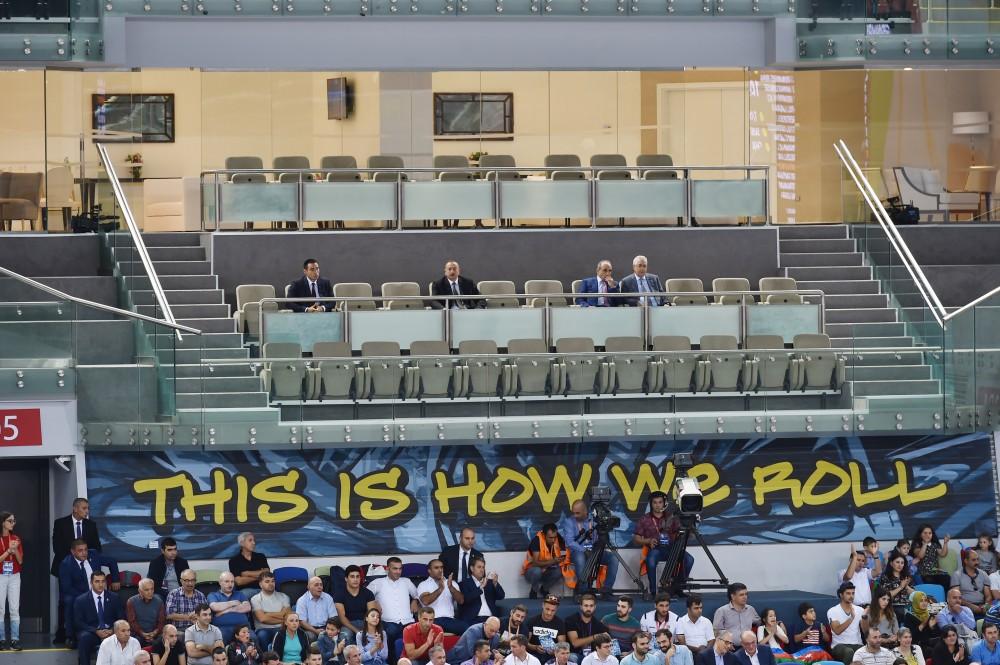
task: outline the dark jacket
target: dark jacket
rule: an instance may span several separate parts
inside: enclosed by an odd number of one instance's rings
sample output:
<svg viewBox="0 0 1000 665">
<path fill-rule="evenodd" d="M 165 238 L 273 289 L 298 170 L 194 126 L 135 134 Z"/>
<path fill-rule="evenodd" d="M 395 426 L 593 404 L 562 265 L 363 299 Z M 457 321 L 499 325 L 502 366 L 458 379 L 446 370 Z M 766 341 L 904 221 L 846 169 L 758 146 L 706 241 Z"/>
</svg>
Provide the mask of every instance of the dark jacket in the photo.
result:
<svg viewBox="0 0 1000 665">
<path fill-rule="evenodd" d="M 438 558 L 443 562 L 443 573 L 446 578 L 450 575 L 455 574 L 456 585 L 459 580 L 458 570 L 461 565 L 461 549 L 459 545 L 455 544 L 444 548 Z M 472 548 L 467 558 L 469 563 L 474 558 L 485 558 L 484 554 L 475 548 Z"/>
<path fill-rule="evenodd" d="M 630 273 L 629 275 L 623 278 L 619 284 L 619 289 L 621 293 L 639 293 L 638 281 L 634 273 Z M 662 292 L 663 288 L 658 276 L 648 272 L 645 276 L 647 284 L 651 291 L 658 292 Z M 640 298 L 626 298 L 623 299 L 628 306 L 638 306 L 640 302 Z M 650 301 L 655 301 L 656 305 L 663 305 L 663 297 L 649 296 Z"/>
<path fill-rule="evenodd" d="M 67 555 L 60 564 L 59 571 L 59 583 L 60 595 L 64 597 L 74 597 L 90 591 L 90 582 L 85 573 L 79 566 L 78 561 L 71 555 Z M 88 559 L 92 570 L 98 571 L 105 567 L 109 569 L 109 585 L 120 580 L 118 565 L 114 559 L 103 555 L 99 552 L 90 551 Z"/>
<path fill-rule="evenodd" d="M 96 631 L 101 623 L 97 614 L 97 608 L 89 588 L 86 591 L 77 596 L 73 602 L 73 633 L 87 632 L 92 633 Z M 126 619 L 119 597 L 116 593 L 105 591 L 104 596 L 104 626 L 111 628 L 116 620 Z"/>
<path fill-rule="evenodd" d="M 704 649 L 695 655 L 694 660 L 695 665 L 716 665 L 714 648 L 711 647 Z M 726 653 L 723 657 L 724 665 L 738 665 L 736 657 L 731 653 Z"/>
<path fill-rule="evenodd" d="M 284 649 L 286 640 L 287 632 L 283 627 L 275 636 L 271 646 L 270 650 L 277 652 L 280 656 L 284 653 Z M 296 635 L 302 647 L 302 654 L 303 658 L 308 658 L 310 641 L 308 635 L 304 629 L 299 628 Z"/>
<path fill-rule="evenodd" d="M 498 616 L 496 601 L 505 599 L 505 592 L 500 584 L 496 583 L 490 580 L 483 589 L 474 578 L 469 577 L 458 586 L 464 597 L 464 602 L 458 606 L 457 617 L 470 625 L 484 620 L 479 614 L 482 605 L 481 598 L 484 594 L 492 616 Z"/>
<path fill-rule="evenodd" d="M 765 645 L 758 645 L 757 654 L 759 665 L 775 665 L 776 662 L 771 648 Z M 736 662 L 740 665 L 752 665 L 750 658 L 744 649 L 740 648 L 734 654 Z"/>
<path fill-rule="evenodd" d="M 168 591 L 163 587 L 165 575 L 166 564 L 164 555 L 162 553 L 150 562 L 148 570 L 147 577 L 153 581 L 155 592 L 165 599 Z M 174 567 L 179 581 L 180 576 L 183 571 L 190 569 L 188 562 L 178 554 L 174 562 Z"/>
<path fill-rule="evenodd" d="M 599 299 L 601 296 L 597 277 L 590 277 L 583 280 L 580 286 L 579 294 L 594 294 L 593 297 L 580 297 L 576 298 L 576 304 L 585 307 L 592 306 L 594 307 L 599 306 Z M 607 306 L 619 306 L 625 303 L 622 298 L 607 298 Z M 620 284 L 616 284 L 615 287 L 607 289 L 607 293 L 619 293 Z"/>
<path fill-rule="evenodd" d="M 50 575 L 59 577 L 59 567 L 64 558 L 70 554 L 70 546 L 75 537 L 72 515 L 68 515 L 54 520 L 52 530 L 52 536 L 53 558 L 51 564 Z M 87 543 L 89 549 L 100 552 L 102 548 L 99 538 L 97 524 L 92 520 L 86 518 L 83 522 L 83 538 Z"/>
<path fill-rule="evenodd" d="M 431 295 L 436 296 L 445 296 L 452 295 L 450 280 L 446 276 L 431 283 Z M 460 295 L 473 296 L 477 296 L 481 295 L 475 283 L 471 280 L 460 275 L 457 279 Z M 458 300 L 459 308 L 482 308 L 486 307 L 486 300 Z M 436 309 L 442 309 L 447 307 L 448 300 L 444 299 L 431 301 L 430 305 Z"/>
<path fill-rule="evenodd" d="M 309 298 L 313 295 L 310 289 L 309 280 L 304 276 L 299 279 L 291 283 L 288 292 L 288 298 Z M 333 297 L 333 292 L 331 282 L 327 279 L 320 277 L 317 281 L 317 291 L 318 297 Z M 304 302 L 297 302 L 287 303 L 288 307 L 296 312 L 302 312 L 313 303 Z M 322 303 L 327 312 L 334 309 L 334 303 L 330 302 Z"/>
</svg>

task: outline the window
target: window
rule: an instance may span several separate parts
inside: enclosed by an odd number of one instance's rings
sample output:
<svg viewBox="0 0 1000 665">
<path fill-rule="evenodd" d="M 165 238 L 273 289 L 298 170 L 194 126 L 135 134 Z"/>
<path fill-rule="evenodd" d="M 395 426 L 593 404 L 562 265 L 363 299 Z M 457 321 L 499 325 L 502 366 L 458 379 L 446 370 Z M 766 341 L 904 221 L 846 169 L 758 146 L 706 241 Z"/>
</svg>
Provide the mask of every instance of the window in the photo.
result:
<svg viewBox="0 0 1000 665">
<path fill-rule="evenodd" d="M 113 140 L 127 142 L 174 142 L 174 94 L 93 94 L 92 99 L 92 128 L 96 137 L 104 141 Z"/>
<path fill-rule="evenodd" d="M 494 136 L 498 138 L 507 138 L 513 134 L 513 93 L 434 93 L 434 135 L 444 137 L 471 136 Z"/>
</svg>

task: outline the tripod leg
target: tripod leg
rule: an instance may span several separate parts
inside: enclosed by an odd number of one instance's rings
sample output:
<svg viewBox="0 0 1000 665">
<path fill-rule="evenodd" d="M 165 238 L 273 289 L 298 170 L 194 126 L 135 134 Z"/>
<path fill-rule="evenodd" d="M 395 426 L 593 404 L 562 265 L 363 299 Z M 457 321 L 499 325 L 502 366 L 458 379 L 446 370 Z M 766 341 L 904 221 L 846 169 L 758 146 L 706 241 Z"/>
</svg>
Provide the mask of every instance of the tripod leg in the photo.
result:
<svg viewBox="0 0 1000 665">
<path fill-rule="evenodd" d="M 729 584 L 728 580 L 717 561 L 711 552 L 706 542 L 698 530 L 694 527 L 693 531 L 696 539 L 708 558 L 718 575 L 719 581 L 721 585 L 726 586 Z"/>
<path fill-rule="evenodd" d="M 687 548 L 689 536 L 689 531 L 686 529 L 681 529 L 678 533 L 678 535 L 672 543 L 666 561 L 664 571 L 659 582 L 659 587 L 671 589 L 676 586 L 676 576 L 675 572 L 678 564 L 681 560 Z M 656 590 L 651 590 L 655 593 Z"/>
</svg>

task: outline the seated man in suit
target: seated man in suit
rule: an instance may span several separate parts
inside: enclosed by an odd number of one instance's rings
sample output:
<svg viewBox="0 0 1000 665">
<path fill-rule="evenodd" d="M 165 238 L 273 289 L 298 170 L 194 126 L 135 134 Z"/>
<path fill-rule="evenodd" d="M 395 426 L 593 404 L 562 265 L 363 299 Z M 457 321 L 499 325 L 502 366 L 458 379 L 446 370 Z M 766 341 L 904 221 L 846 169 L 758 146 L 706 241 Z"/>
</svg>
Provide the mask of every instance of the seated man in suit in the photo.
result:
<svg viewBox="0 0 1000 665">
<path fill-rule="evenodd" d="M 67 635 L 75 635 L 78 651 L 79 665 L 90 665 L 92 655 L 96 652 L 102 642 L 114 633 L 113 627 L 116 621 L 123 620 L 124 615 L 118 594 L 107 593 L 105 574 L 98 569 L 91 573 L 89 590 L 81 594 L 70 603 L 70 620 L 67 626 Z"/>
<path fill-rule="evenodd" d="M 483 553 L 475 548 L 476 535 L 474 530 L 468 526 L 461 530 L 458 543 L 444 548 L 438 558 L 443 563 L 445 577 L 453 575 L 456 582 L 460 584 L 470 576 L 469 565 L 473 558 L 485 558 Z"/>
<path fill-rule="evenodd" d="M 594 307 L 617 306 L 622 305 L 622 298 L 607 298 L 602 294 L 613 293 L 619 293 L 619 286 L 612 276 L 613 267 L 610 261 L 605 259 L 597 263 L 596 276 L 584 279 L 580 286 L 580 294 L 597 294 L 592 297 L 576 298 L 576 303 L 583 307 Z"/>
<path fill-rule="evenodd" d="M 739 665 L 775 665 L 775 660 L 774 655 L 769 647 L 759 648 L 758 641 L 756 635 L 753 631 L 748 630 L 743 632 L 741 636 L 741 642 L 742 648 L 736 651 L 735 658 Z"/>
<path fill-rule="evenodd" d="M 72 542 L 77 539 L 85 540 L 90 550 L 101 551 L 101 543 L 99 537 L 97 525 L 89 516 L 89 503 L 86 498 L 78 497 L 73 501 L 71 514 L 55 519 L 52 528 L 52 539 L 53 557 L 50 570 L 51 575 L 58 580 L 60 564 L 70 552 Z M 64 633 L 65 628 L 64 623 L 60 622 L 54 643 L 59 644 L 64 642 L 67 637 Z M 63 603 L 63 597 L 59 595 L 59 616 L 65 616 L 66 610 Z"/>
<path fill-rule="evenodd" d="M 470 561 L 469 567 L 470 575 L 463 580 L 459 586 L 463 599 L 458 608 L 458 618 L 470 625 L 480 622 L 491 616 L 499 616 L 496 600 L 502 600 L 505 596 L 505 592 L 499 582 L 498 575 L 494 571 L 487 575 L 485 561 L 482 557 L 473 557 Z"/>
<path fill-rule="evenodd" d="M 313 258 L 307 258 L 303 264 L 303 277 L 291 283 L 288 293 L 288 298 L 320 298 L 333 296 L 332 286 L 329 280 L 320 277 L 320 269 L 319 262 Z M 288 305 L 294 312 L 323 312 L 333 310 L 335 305 L 331 302 L 323 303 L 293 302 Z"/>
<path fill-rule="evenodd" d="M 117 591 L 120 587 L 118 566 L 115 560 L 90 549 L 83 539 L 72 541 L 71 553 L 64 558 L 59 567 L 59 592 L 65 607 L 64 623 L 67 639 L 72 639 L 74 632 L 72 628 L 72 618 L 74 603 L 77 597 L 89 591 L 91 575 L 96 572 L 103 573 L 102 568 L 107 567 L 110 572 L 112 590 Z M 102 581 L 102 590 L 107 582 Z"/>
<path fill-rule="evenodd" d="M 440 296 L 457 295 L 468 296 L 477 296 L 481 295 L 475 283 L 466 277 L 462 277 L 459 263 L 454 260 L 448 260 L 445 265 L 443 278 L 431 283 L 431 296 Z M 431 301 L 431 306 L 436 309 L 486 308 L 486 300 L 460 299 L 452 300 L 444 299 Z"/>
<path fill-rule="evenodd" d="M 663 288 L 658 276 L 647 272 L 648 262 L 646 256 L 638 255 L 633 260 L 633 273 L 623 278 L 620 284 L 620 293 L 635 293 L 662 292 Z M 663 304 L 661 298 L 656 296 L 642 296 L 634 298 L 625 298 L 625 303 L 629 306 L 637 306 L 641 304 L 652 306 L 658 306 Z"/>
<path fill-rule="evenodd" d="M 731 632 L 724 630 L 715 639 L 710 649 L 704 649 L 695 656 L 695 665 L 738 665 L 736 659 L 732 653 L 733 644 Z"/>
</svg>

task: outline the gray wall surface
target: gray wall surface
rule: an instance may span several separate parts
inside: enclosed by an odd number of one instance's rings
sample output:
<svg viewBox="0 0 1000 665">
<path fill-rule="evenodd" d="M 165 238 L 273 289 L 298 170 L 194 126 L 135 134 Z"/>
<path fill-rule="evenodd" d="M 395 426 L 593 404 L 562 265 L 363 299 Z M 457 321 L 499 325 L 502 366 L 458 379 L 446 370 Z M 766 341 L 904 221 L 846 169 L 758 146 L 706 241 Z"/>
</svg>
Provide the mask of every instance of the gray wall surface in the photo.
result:
<svg viewBox="0 0 1000 665">
<path fill-rule="evenodd" d="M 1000 264 L 1000 225 L 976 226 L 964 225 L 929 225 L 897 227 L 917 262 L 922 266 L 937 265 L 977 265 Z"/>
<path fill-rule="evenodd" d="M 0 236 L 0 266 L 29 277 L 86 276 L 97 275 L 100 264 L 100 248 L 98 235 L 94 234 L 51 235 L 39 234 L 26 235 L 7 234 Z"/>
<path fill-rule="evenodd" d="M 106 277 L 43 277 L 35 279 L 40 283 L 73 296 L 112 306 L 119 306 L 115 277 Z M 56 297 L 11 278 L 0 277 L 0 302 L 55 302 Z M 89 308 L 85 308 L 81 305 L 82 318 L 101 319 L 108 318 L 113 315 Z"/>
<path fill-rule="evenodd" d="M 961 266 L 921 266 L 924 272 L 942 303 L 945 307 L 959 307 L 990 291 L 1000 285 L 1000 265 L 963 265 Z"/>
<path fill-rule="evenodd" d="M 462 264 L 462 274 L 474 280 L 512 280 L 520 292 L 526 279 L 559 279 L 568 292 L 573 280 L 593 276 L 598 259 L 607 258 L 614 263 L 617 280 L 631 272 L 631 259 L 639 253 L 648 256 L 651 271 L 664 279 L 676 277 L 700 277 L 708 290 L 714 277 L 747 277 L 754 286 L 760 277 L 777 275 L 777 230 L 773 228 L 693 228 L 642 229 L 466 231 L 318 233 L 219 233 L 214 236 L 214 268 L 228 301 L 233 304 L 236 285 L 254 283 L 272 283 L 280 297 L 285 284 L 302 276 L 301 264 L 306 257 L 316 258 L 321 263 L 321 274 L 332 282 L 370 282 L 377 294 L 383 281 L 417 281 L 425 294 L 428 282 L 441 277 L 445 261 L 453 258 Z"/>
</svg>

